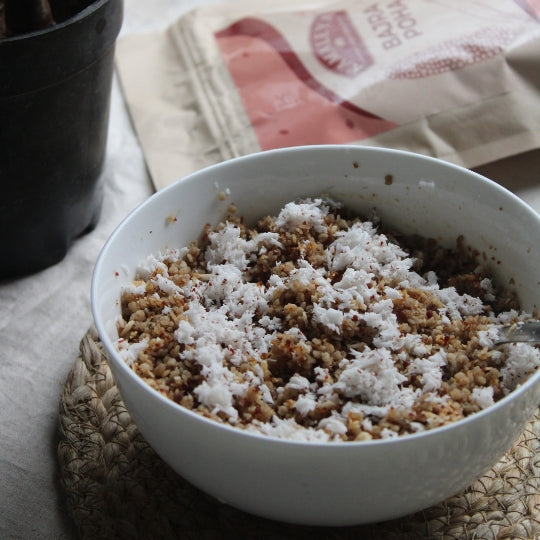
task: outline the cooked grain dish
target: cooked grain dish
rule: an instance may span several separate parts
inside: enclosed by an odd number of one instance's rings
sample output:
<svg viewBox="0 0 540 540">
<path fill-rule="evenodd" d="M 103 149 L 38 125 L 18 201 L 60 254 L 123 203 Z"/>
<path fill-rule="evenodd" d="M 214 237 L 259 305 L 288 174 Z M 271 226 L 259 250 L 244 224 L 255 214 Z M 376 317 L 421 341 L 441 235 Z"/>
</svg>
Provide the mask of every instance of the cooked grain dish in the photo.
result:
<svg viewBox="0 0 540 540">
<path fill-rule="evenodd" d="M 321 441 L 355 441 L 385 438 L 423 431 L 456 421 L 487 407 L 508 394 L 540 365 L 540 350 L 530 345 L 516 344 L 493 347 L 499 326 L 532 317 L 520 311 L 514 296 L 496 287 L 476 256 L 459 238 L 454 249 L 445 249 L 429 239 L 404 237 L 384 230 L 378 219 L 361 219 L 329 199 L 310 199 L 285 205 L 277 216 L 262 218 L 254 229 L 247 227 L 231 205 L 229 216 L 213 230 L 208 225 L 199 240 L 187 247 L 147 258 L 140 266 L 136 280 L 122 291 L 118 348 L 135 373 L 156 390 L 182 406 L 214 420 L 259 433 L 284 438 Z"/>
</svg>

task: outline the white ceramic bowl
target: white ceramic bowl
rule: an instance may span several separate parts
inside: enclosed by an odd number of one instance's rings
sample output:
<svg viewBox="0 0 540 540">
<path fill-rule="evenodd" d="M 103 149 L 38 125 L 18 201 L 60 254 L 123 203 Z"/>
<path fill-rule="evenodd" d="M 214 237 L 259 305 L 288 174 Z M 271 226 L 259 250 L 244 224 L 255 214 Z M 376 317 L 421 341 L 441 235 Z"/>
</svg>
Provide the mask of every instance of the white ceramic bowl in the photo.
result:
<svg viewBox="0 0 540 540">
<path fill-rule="evenodd" d="M 327 194 L 362 212 L 376 208 L 384 223 L 403 231 L 432 236 L 451 246 L 459 234 L 494 261 L 493 272 L 506 283 L 512 280 L 525 310 L 540 307 L 539 257 L 540 215 L 508 191 L 471 171 L 437 160 L 405 152 L 350 146 L 310 146 L 264 152 L 221 163 L 188 176 L 152 196 L 127 217 L 108 240 L 98 260 L 92 284 L 93 315 L 123 399 L 142 434 L 165 461 L 196 487 L 233 506 L 264 517 L 290 522 L 317 525 L 348 525 L 389 519 L 415 512 L 453 495 L 479 477 L 512 446 L 540 401 L 540 372 L 508 396 L 481 412 L 442 428 L 389 440 L 337 443 L 294 442 L 246 432 L 207 419 L 164 398 L 139 379 L 120 358 L 114 346 L 121 286 L 133 279 L 136 266 L 146 256 L 169 247 L 182 247 L 198 237 L 205 223 L 218 224 L 231 200 L 249 220 L 277 211 L 294 198 Z M 218 191 L 231 190 L 227 203 L 219 200 Z"/>
</svg>

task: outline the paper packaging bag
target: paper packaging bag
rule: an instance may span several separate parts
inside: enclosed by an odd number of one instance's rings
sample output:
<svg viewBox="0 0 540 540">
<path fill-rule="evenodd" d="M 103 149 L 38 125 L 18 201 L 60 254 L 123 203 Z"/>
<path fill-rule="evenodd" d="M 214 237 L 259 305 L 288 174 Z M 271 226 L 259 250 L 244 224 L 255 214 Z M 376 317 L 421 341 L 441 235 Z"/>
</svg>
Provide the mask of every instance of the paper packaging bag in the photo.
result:
<svg viewBox="0 0 540 540">
<path fill-rule="evenodd" d="M 391 147 L 435 156 L 470 168 L 540 147 L 540 6 L 536 0 L 422 0 L 274 1 L 246 0 L 204 6 L 186 14 L 161 33 L 123 37 L 118 44 L 117 62 L 125 95 L 156 189 L 161 188 L 187 173 L 232 157 L 271 148 L 324 143 L 347 143 Z"/>
</svg>

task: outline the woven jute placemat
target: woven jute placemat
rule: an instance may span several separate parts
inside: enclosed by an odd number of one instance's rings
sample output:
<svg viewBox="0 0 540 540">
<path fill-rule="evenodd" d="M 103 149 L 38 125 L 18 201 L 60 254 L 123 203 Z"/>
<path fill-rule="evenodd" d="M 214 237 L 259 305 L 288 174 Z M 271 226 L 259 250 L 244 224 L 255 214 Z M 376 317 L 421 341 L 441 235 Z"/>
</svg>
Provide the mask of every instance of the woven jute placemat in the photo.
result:
<svg viewBox="0 0 540 540">
<path fill-rule="evenodd" d="M 463 492 L 424 511 L 399 519 L 382 523 L 342 528 L 305 527 L 279 523 L 252 516 L 222 504 L 201 492 L 181 478 L 160 459 L 144 439 L 133 422 L 120 396 L 107 363 L 106 356 L 95 330 L 91 328 L 80 342 L 80 354 L 69 374 L 60 399 L 60 437 L 58 453 L 61 482 L 68 507 L 81 538 L 202 539 L 220 538 L 307 539 L 317 538 L 332 539 L 350 538 L 383 539 L 540 539 L 540 417 L 537 413 L 514 446 L 491 470 Z"/>
</svg>

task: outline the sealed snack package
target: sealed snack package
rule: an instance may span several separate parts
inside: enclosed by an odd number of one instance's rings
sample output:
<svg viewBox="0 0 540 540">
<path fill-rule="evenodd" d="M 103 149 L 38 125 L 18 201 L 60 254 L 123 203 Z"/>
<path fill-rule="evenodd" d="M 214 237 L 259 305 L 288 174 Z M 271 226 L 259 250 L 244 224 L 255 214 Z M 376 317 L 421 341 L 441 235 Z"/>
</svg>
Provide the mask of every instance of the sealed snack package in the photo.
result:
<svg viewBox="0 0 540 540">
<path fill-rule="evenodd" d="M 201 7 L 181 17 L 165 31 L 149 35 L 123 37 L 118 45 L 118 64 L 123 88 L 152 177 L 157 189 L 194 170 L 231 157 L 272 148 L 313 144 L 360 144 L 398 148 L 435 156 L 470 168 L 540 147 L 540 5 L 535 0 L 407 0 L 275 1 L 243 0 Z"/>
</svg>

